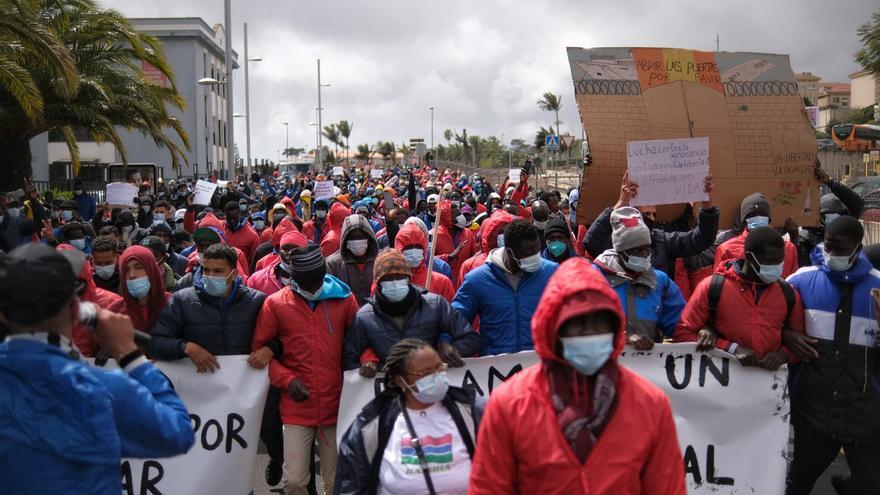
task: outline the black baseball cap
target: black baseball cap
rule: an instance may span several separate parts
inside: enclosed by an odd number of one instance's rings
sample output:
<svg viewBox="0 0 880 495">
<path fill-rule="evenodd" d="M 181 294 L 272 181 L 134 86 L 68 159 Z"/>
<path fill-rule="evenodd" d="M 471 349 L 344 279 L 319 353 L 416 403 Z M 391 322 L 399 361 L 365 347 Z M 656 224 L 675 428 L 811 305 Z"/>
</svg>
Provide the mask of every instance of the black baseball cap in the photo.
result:
<svg viewBox="0 0 880 495">
<path fill-rule="evenodd" d="M 35 323 L 56 315 L 63 307 L 69 303 L 75 292 L 77 276 L 67 258 L 56 250 L 42 243 L 31 243 L 19 247 L 0 259 L 0 310 L 9 321 L 26 325 Z"/>
</svg>

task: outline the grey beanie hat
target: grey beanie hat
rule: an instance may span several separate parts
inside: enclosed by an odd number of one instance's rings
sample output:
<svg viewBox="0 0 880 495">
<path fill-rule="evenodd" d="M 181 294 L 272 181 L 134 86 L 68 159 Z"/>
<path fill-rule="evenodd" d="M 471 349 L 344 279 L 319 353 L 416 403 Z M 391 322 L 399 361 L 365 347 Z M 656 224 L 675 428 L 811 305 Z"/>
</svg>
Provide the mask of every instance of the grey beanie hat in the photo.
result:
<svg viewBox="0 0 880 495">
<path fill-rule="evenodd" d="M 820 200 L 820 211 L 822 214 L 831 213 L 843 213 L 846 209 L 845 205 L 840 200 L 837 196 L 832 193 L 829 193 L 822 196 Z"/>
<path fill-rule="evenodd" d="M 651 245 L 651 234 L 650 230 L 645 223 L 641 214 L 636 208 L 630 207 L 622 207 L 611 212 L 610 221 L 613 230 L 612 235 L 612 245 L 615 252 L 620 253 L 639 246 Z"/>
</svg>

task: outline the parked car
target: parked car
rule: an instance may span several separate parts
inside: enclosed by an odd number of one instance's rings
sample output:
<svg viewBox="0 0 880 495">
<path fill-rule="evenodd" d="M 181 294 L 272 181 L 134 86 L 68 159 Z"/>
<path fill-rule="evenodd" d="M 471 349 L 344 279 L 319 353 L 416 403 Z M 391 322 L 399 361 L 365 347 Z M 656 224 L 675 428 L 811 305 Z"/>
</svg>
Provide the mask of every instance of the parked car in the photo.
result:
<svg viewBox="0 0 880 495">
<path fill-rule="evenodd" d="M 826 138 L 821 139 L 817 139 L 817 143 L 819 151 L 840 151 L 841 149 L 833 140 Z"/>
<path fill-rule="evenodd" d="M 866 213 L 870 210 L 876 210 L 880 209 L 880 176 L 869 176 L 856 179 L 848 186 L 864 200 Z"/>
</svg>

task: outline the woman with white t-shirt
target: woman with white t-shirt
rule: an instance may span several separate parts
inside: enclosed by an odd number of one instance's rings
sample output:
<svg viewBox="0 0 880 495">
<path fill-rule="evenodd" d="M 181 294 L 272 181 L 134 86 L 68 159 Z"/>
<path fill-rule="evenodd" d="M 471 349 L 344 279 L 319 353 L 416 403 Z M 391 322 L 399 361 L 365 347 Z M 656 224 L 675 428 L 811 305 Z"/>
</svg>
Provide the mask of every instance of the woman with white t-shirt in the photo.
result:
<svg viewBox="0 0 880 495">
<path fill-rule="evenodd" d="M 334 494 L 372 494 L 427 493 L 433 495 L 467 494 L 472 459 L 475 449 L 476 435 L 486 402 L 471 389 L 450 386 L 446 373 L 447 366 L 429 344 L 419 339 L 402 339 L 390 349 L 385 366 L 384 391 L 366 405 L 346 432 L 340 445 Z"/>
</svg>

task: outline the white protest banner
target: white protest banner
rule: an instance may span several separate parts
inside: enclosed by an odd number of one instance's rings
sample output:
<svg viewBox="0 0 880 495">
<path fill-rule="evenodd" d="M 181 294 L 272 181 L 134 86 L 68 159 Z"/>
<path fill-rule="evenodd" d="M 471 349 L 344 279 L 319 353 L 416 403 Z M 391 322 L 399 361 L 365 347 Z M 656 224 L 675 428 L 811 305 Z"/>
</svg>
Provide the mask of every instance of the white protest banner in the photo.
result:
<svg viewBox="0 0 880 495">
<path fill-rule="evenodd" d="M 334 187 L 333 181 L 316 181 L 315 184 L 313 193 L 314 199 L 328 199 L 333 197 Z"/>
<path fill-rule="evenodd" d="M 694 201 L 704 201 L 709 198 L 704 192 L 703 181 L 709 173 L 709 143 L 707 137 L 685 139 L 642 141 L 627 141 L 627 163 L 630 181 L 639 183 L 638 195 L 630 202 L 632 206 L 676 204 Z"/>
<path fill-rule="evenodd" d="M 333 176 L 344 176 L 344 170 L 342 166 L 337 166 L 333 167 L 333 173 L 332 171 Z"/>
<path fill-rule="evenodd" d="M 512 184 L 519 184 L 521 177 L 521 168 L 510 168 L 508 173 L 509 183 Z"/>
<path fill-rule="evenodd" d="M 371 178 L 378 179 L 383 177 L 384 173 L 384 169 L 378 168 L 374 168 L 370 170 L 370 174 Z"/>
<path fill-rule="evenodd" d="M 220 367 L 215 373 L 198 374 L 190 360 L 171 362 L 157 362 L 156 366 L 169 378 L 188 410 L 195 436 L 195 444 L 187 454 L 163 459 L 124 459 L 122 465 L 122 491 L 123 495 L 219 493 L 234 495 L 245 495 L 251 493 L 263 410 L 269 385 L 267 369 L 256 370 L 247 365 L 247 356 L 217 356 Z"/>
<path fill-rule="evenodd" d="M 135 206 L 134 200 L 138 195 L 138 186 L 133 184 L 117 182 L 107 184 L 106 189 L 106 200 L 109 205 L 116 206 L 130 207 Z"/>
<path fill-rule="evenodd" d="M 620 358 L 620 363 L 660 387 L 670 400 L 685 466 L 685 474 L 689 495 L 729 495 L 745 493 L 775 494 L 784 492 L 789 429 L 789 405 L 786 393 L 787 372 L 784 367 L 776 372 L 743 367 L 731 355 L 718 351 L 697 354 L 694 344 L 657 344 L 651 351 L 639 352 L 626 350 Z M 540 361 L 534 352 L 519 353 L 466 360 L 463 368 L 450 368 L 448 373 L 453 385 L 473 387 L 482 397 L 487 395 L 513 374 Z M 382 375 L 369 379 L 361 377 L 356 370 L 345 372 L 337 432 L 338 442 L 363 407 L 381 390 Z"/>
<path fill-rule="evenodd" d="M 199 178 L 195 185 L 194 190 L 193 204 L 206 206 L 210 205 L 211 199 L 218 186 L 214 183 Z"/>
</svg>

